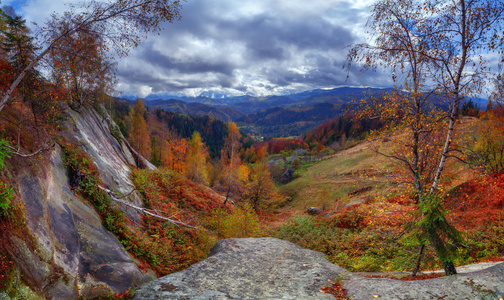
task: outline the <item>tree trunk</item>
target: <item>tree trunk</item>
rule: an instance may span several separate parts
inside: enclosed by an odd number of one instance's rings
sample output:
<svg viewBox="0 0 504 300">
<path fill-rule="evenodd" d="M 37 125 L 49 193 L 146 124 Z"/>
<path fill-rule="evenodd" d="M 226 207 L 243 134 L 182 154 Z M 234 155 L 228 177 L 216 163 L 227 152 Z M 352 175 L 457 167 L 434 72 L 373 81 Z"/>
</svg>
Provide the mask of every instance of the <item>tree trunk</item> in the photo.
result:
<svg viewBox="0 0 504 300">
<path fill-rule="evenodd" d="M 457 274 L 457 272 L 454 265 L 453 261 L 442 261 L 442 263 L 445 273 L 445 275 L 450 276 L 448 275 L 453 275 Z"/>
<path fill-rule="evenodd" d="M 415 267 L 413 271 L 412 276 L 415 277 L 419 271 L 420 267 L 421 260 L 425 246 L 425 244 L 422 244 L 421 247 L 420 251 Z"/>
</svg>

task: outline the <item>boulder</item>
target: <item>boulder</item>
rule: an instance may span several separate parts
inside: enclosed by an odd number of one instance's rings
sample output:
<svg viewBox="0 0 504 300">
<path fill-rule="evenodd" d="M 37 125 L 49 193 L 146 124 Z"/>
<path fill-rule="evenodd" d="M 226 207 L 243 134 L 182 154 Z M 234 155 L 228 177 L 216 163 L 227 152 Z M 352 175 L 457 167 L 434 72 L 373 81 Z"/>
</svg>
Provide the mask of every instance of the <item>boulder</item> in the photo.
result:
<svg viewBox="0 0 504 300">
<path fill-rule="evenodd" d="M 360 200 L 356 200 L 346 204 L 344 207 L 347 208 L 347 207 L 356 206 L 365 202 L 365 199 L 358 199 Z"/>
<path fill-rule="evenodd" d="M 62 159 L 63 153 L 57 145 L 47 160 L 37 162 L 37 173 L 26 170 L 20 172 L 18 189 L 23 203 L 29 239 L 13 238 L 16 250 L 14 256 L 16 267 L 14 274 L 15 289 L 20 299 L 75 299 L 81 297 L 90 298 L 105 293 L 124 293 L 128 289 L 152 280 L 153 276 L 140 270 L 134 260 L 114 236 L 103 228 L 101 218 L 92 207 L 75 196 L 70 188 L 68 175 Z M 99 170 L 99 174 L 105 185 L 117 192 L 128 193 L 132 190 L 128 164 L 131 160 L 131 153 L 127 152 L 110 133 L 109 125 L 100 114 L 91 109 L 84 109 L 80 114 L 69 110 L 68 132 L 63 133 L 64 138 L 80 145 L 93 159 Z M 141 206 L 141 199 L 133 192 L 126 200 Z M 135 222 L 141 221 L 137 211 L 127 211 L 131 220 Z M 4 293 L 0 290 L 0 300 L 4 297 Z"/>
<path fill-rule="evenodd" d="M 308 207 L 307 213 L 311 215 L 318 215 L 322 214 L 323 210 L 319 208 L 315 207 L 310 207 L 309 209 Z"/>
<path fill-rule="evenodd" d="M 375 299 L 373 298 L 394 300 L 411 299 L 419 300 L 440 299 L 450 300 L 461 299 L 500 299 L 504 298 L 504 264 L 500 263 L 486 269 L 474 272 L 460 273 L 456 275 L 424 280 L 412 281 L 405 281 L 381 278 L 380 279 L 364 277 L 356 275 L 351 275 L 349 280 L 343 281 L 344 286 L 354 299 Z"/>
<path fill-rule="evenodd" d="M 219 241 L 210 251 L 209 257 L 205 260 L 195 264 L 185 270 L 158 279 L 144 285 L 137 290 L 133 299 L 334 299 L 333 295 L 321 293 L 320 288 L 329 284 L 328 280 L 333 280 L 337 277 L 348 272 L 342 268 L 327 261 L 322 253 L 305 249 L 290 242 L 272 238 L 250 239 L 229 239 Z"/>
</svg>

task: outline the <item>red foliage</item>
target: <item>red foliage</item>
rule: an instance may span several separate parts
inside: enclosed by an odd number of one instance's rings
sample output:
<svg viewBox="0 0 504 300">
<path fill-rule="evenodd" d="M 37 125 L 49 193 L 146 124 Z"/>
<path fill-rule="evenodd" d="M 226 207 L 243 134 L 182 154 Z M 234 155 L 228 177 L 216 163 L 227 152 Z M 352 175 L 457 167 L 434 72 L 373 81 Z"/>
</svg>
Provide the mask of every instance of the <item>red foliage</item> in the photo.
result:
<svg viewBox="0 0 504 300">
<path fill-rule="evenodd" d="M 0 221 L 0 230 L 2 238 L 0 241 L 0 290 L 4 289 L 10 280 L 9 275 L 14 267 L 14 263 L 8 253 L 12 251 L 10 238 L 9 236 L 12 229 L 10 225 L 6 221 L 3 217 Z"/>
<path fill-rule="evenodd" d="M 261 149 L 264 146 L 266 146 L 267 152 L 271 154 L 277 154 L 286 149 L 290 150 L 299 149 L 309 149 L 307 144 L 301 140 L 297 139 L 280 138 L 276 138 L 271 140 L 259 143 L 254 145 L 254 148 L 257 150 Z"/>
<path fill-rule="evenodd" d="M 331 223 L 336 227 L 340 228 L 353 229 L 361 229 L 367 226 L 365 220 L 367 214 L 361 209 L 361 205 L 355 205 L 343 209 L 335 214 L 335 216 L 331 219 Z"/>
<path fill-rule="evenodd" d="M 405 195 L 400 195 L 391 198 L 387 198 L 387 202 L 394 204 L 405 205 L 410 205 L 411 203 L 411 199 Z"/>
<path fill-rule="evenodd" d="M 337 299 L 344 300 L 348 300 L 352 299 L 347 296 L 348 291 L 343 287 L 342 283 L 338 281 L 334 282 L 331 281 L 331 280 L 327 280 L 332 284 L 329 286 L 325 286 L 321 287 L 321 292 L 329 294 L 331 294 Z"/>
<path fill-rule="evenodd" d="M 13 77 L 13 75 L 12 66 L 6 61 L 2 59 L 0 59 L 0 87 L 4 90 L 9 86 L 12 81 Z"/>
<path fill-rule="evenodd" d="M 479 227 L 488 225 L 501 220 L 504 206 L 504 173 L 491 176 L 487 176 L 483 178 L 470 181 L 463 184 L 451 191 L 444 201 L 446 206 L 450 211 L 448 218 L 461 230 L 473 230 Z"/>
</svg>

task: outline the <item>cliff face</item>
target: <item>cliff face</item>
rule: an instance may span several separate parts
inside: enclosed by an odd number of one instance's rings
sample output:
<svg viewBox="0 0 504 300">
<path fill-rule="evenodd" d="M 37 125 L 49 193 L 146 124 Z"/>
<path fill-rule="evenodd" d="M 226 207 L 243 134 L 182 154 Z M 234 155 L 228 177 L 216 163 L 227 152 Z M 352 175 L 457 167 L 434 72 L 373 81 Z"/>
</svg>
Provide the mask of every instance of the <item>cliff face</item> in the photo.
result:
<svg viewBox="0 0 504 300">
<path fill-rule="evenodd" d="M 14 255 L 16 266 L 13 285 L 19 299 L 74 299 L 83 295 L 88 298 L 105 293 L 123 293 L 129 288 L 151 280 L 153 275 L 141 271 L 116 238 L 102 227 L 100 217 L 93 208 L 76 197 L 70 189 L 68 175 L 62 160 L 62 151 L 57 145 L 50 154 L 48 161 L 35 162 L 39 172 L 21 172 L 17 189 L 24 205 L 27 229 L 30 237 L 26 240 L 15 238 Z M 129 164 L 135 164 L 134 155 L 123 142 L 118 142 L 111 133 L 109 120 L 92 109 L 83 109 L 79 113 L 68 109 L 67 131 L 62 134 L 65 140 L 75 145 L 79 145 L 93 160 L 98 169 L 101 179 L 107 188 L 127 195 L 133 187 L 128 177 Z M 126 200 L 141 207 L 141 200 L 133 192 Z M 126 211 L 133 222 L 139 221 L 139 216 L 133 211 Z M 0 299 L 9 298 L 6 292 L 0 292 Z M 11 290 L 10 297 L 15 295 Z"/>
</svg>

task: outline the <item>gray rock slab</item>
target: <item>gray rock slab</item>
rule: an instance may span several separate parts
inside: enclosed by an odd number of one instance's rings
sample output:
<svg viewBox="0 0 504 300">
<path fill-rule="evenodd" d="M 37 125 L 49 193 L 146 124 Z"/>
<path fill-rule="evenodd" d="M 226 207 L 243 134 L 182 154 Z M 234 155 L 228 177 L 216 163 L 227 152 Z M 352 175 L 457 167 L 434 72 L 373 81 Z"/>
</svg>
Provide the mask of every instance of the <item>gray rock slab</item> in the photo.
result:
<svg viewBox="0 0 504 300">
<path fill-rule="evenodd" d="M 207 259 L 193 265 L 187 269 L 164 277 L 144 285 L 136 292 L 134 299 L 334 299 L 332 295 L 321 293 L 320 288 L 340 275 L 349 273 L 342 268 L 327 261 L 322 253 L 306 249 L 289 242 L 272 238 L 261 238 L 259 239 L 230 239 L 219 241 L 211 250 Z"/>
<path fill-rule="evenodd" d="M 494 299 L 496 300 L 504 298 L 504 264 L 500 263 L 486 269 L 474 272 L 462 273 L 456 275 L 431 279 L 415 281 L 406 281 L 387 279 L 368 278 L 352 274 L 348 280 L 343 281 L 344 286 L 354 299 L 374 299 L 379 298 L 383 299 L 400 300 L 413 299 L 417 300 L 438 299 L 450 300 L 461 299 Z"/>
<path fill-rule="evenodd" d="M 93 160 L 98 169 L 100 178 L 107 188 L 123 195 L 129 195 L 124 199 L 137 206 L 143 206 L 142 201 L 136 193 L 130 193 L 135 188 L 129 177 L 130 169 L 128 163 L 134 162 L 132 155 L 128 148 L 125 146 L 123 141 L 119 142 L 110 132 L 110 118 L 107 114 L 101 115 L 97 113 L 94 109 L 83 108 L 78 112 L 68 109 L 67 112 L 71 120 L 67 125 L 71 130 L 66 131 L 64 135 L 69 141 L 73 139 L 80 144 L 82 148 Z M 123 206 L 123 210 L 128 214 L 129 219 L 136 223 L 140 222 L 141 218 L 135 210 Z"/>
<path fill-rule="evenodd" d="M 474 265 L 459 268 L 463 273 L 457 275 L 417 281 L 406 281 L 378 278 L 369 278 L 352 273 L 326 260 L 322 253 L 304 249 L 287 241 L 271 238 L 259 239 L 231 239 L 219 241 L 211 250 L 208 258 L 180 272 L 163 277 L 142 286 L 137 290 L 134 299 L 334 299 L 332 295 L 321 293 L 319 288 L 328 284 L 328 280 L 338 279 L 342 282 L 350 297 L 355 300 L 366 299 L 414 300 L 441 299 L 447 300 L 464 299 L 504 299 L 504 263 Z M 469 272 L 484 267 L 488 268 L 479 271 Z"/>
</svg>

